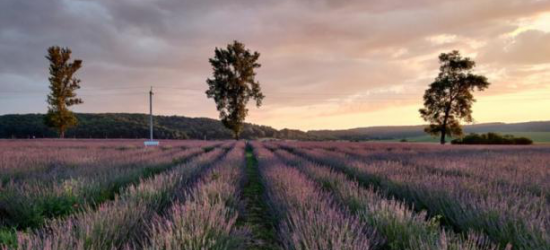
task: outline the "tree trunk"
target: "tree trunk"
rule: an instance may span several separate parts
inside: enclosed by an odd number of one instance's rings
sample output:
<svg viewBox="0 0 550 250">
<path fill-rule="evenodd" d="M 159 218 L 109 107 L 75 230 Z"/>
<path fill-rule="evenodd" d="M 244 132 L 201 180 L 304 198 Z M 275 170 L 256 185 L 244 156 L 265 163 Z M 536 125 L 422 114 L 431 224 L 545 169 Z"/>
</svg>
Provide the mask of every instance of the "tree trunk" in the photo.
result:
<svg viewBox="0 0 550 250">
<path fill-rule="evenodd" d="M 234 139 L 238 141 L 240 140 L 240 136 L 239 133 L 235 132 L 234 133 Z"/>
<path fill-rule="evenodd" d="M 446 134 L 446 124 L 442 129 L 441 133 L 440 142 L 441 145 L 444 145 L 446 142 L 445 138 Z"/>
<path fill-rule="evenodd" d="M 64 139 L 65 137 L 65 133 L 64 129 L 60 129 L 59 133 L 60 139 Z"/>
<path fill-rule="evenodd" d="M 441 134 L 440 141 L 441 145 L 444 145 L 446 143 L 445 136 L 446 138 L 447 122 L 450 108 L 446 108 L 444 117 L 443 124 L 441 130 Z"/>
</svg>

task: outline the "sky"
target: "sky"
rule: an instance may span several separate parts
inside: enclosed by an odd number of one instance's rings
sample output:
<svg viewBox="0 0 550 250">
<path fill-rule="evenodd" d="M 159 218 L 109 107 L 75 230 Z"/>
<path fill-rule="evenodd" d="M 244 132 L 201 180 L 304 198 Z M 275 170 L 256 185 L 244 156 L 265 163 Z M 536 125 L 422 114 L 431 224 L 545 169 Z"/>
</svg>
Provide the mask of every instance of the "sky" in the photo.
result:
<svg viewBox="0 0 550 250">
<path fill-rule="evenodd" d="M 266 97 L 260 109 L 250 104 L 247 122 L 282 128 L 309 130 L 316 129 L 339 129 L 385 125 L 408 125 L 423 124 L 418 112 L 422 105 L 422 94 L 438 74 L 438 54 L 457 50 L 477 62 L 476 73 L 487 76 L 492 85 L 486 91 L 474 93 L 477 100 L 473 107 L 475 123 L 550 120 L 550 0 L 225 0 L 0 0 L 0 114 L 47 112 L 46 97 L 48 90 L 48 63 L 45 58 L 47 47 L 55 45 L 72 48 L 74 59 L 83 59 L 83 68 L 75 75 L 83 81 L 77 93 L 85 102 L 72 109 L 77 112 L 96 113 L 115 112 L 148 113 L 148 93 L 150 85 L 154 87 L 154 110 L 155 114 L 218 118 L 214 102 L 205 96 L 206 80 L 213 74 L 208 59 L 213 56 L 215 47 L 223 47 L 235 40 L 245 43 L 248 49 L 261 53 L 259 61 L 262 65 L 256 76 Z"/>
</svg>

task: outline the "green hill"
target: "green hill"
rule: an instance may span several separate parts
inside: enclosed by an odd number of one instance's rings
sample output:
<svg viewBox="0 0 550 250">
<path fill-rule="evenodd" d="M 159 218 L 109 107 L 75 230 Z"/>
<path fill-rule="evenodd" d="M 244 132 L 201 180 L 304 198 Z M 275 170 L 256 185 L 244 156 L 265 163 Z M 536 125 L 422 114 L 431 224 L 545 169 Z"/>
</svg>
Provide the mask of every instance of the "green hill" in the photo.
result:
<svg viewBox="0 0 550 250">
<path fill-rule="evenodd" d="M 101 114 L 77 114 L 79 125 L 66 131 L 66 138 L 149 138 L 149 116 L 144 114 L 111 113 Z M 225 128 L 218 120 L 206 118 L 191 118 L 179 116 L 154 116 L 154 136 L 158 139 L 232 139 L 231 131 Z M 45 126 L 43 122 L 44 114 L 25 114 L 23 115 L 6 115 L 0 116 L 0 138 L 42 138 L 57 137 L 56 131 Z M 297 130 L 277 130 L 270 127 L 251 124 L 246 123 L 242 133 L 242 138 L 248 139 L 263 138 L 302 139 L 316 139 L 312 136 Z"/>
<path fill-rule="evenodd" d="M 437 138 L 427 135 L 423 130 L 425 126 L 419 125 L 417 126 L 392 126 L 370 127 L 359 128 L 344 130 L 329 130 L 307 131 L 310 135 L 321 138 L 328 138 L 340 140 L 371 140 L 398 141 L 404 139 L 411 142 L 438 142 L 439 138 Z M 466 134 L 471 133 L 483 133 L 494 132 L 502 134 L 508 134 L 521 137 L 527 137 L 536 142 L 550 142 L 550 121 L 541 121 L 537 122 L 513 123 L 510 124 L 504 123 L 488 123 L 464 126 L 464 131 Z"/>
<path fill-rule="evenodd" d="M 321 130 L 304 132 L 299 130 L 282 129 L 278 130 L 271 127 L 246 123 L 241 138 L 248 139 L 269 138 L 307 140 L 363 140 L 398 141 L 404 139 L 411 142 L 437 142 L 438 139 L 425 134 L 422 125 L 414 126 L 387 126 L 358 128 L 343 130 Z M 111 113 L 99 114 L 87 114 L 77 113 L 79 125 L 68 130 L 66 134 L 67 138 L 147 138 L 149 134 L 149 116 L 145 114 Z M 230 139 L 233 135 L 218 120 L 207 118 L 191 118 L 180 116 L 154 116 L 155 138 L 160 139 Z M 48 138 L 57 136 L 56 131 L 45 126 L 43 122 L 44 114 L 25 114 L 21 115 L 0 115 L 0 138 Z M 501 123 L 489 123 L 464 126 L 465 133 L 484 133 L 493 132 L 527 137 L 536 142 L 550 142 L 550 121 L 515 123 L 511 124 Z"/>
</svg>

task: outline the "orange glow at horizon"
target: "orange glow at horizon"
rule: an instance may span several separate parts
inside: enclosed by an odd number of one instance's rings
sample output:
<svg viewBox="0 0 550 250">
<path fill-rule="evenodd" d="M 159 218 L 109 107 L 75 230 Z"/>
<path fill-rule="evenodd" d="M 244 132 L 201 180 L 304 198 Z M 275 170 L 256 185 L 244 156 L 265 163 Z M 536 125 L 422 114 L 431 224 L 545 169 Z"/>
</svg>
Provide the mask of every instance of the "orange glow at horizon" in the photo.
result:
<svg viewBox="0 0 550 250">
<path fill-rule="evenodd" d="M 492 85 L 486 91 L 474 93 L 473 117 L 477 123 L 494 122 L 521 122 L 550 120 L 550 1 L 526 0 L 434 0 L 412 1 L 399 0 L 377 1 L 288 1 L 236 2 L 204 1 L 189 5 L 158 0 L 145 2 L 140 6 L 124 1 L 60 1 L 59 7 L 37 2 L 33 8 L 12 9 L 13 15 L 0 15 L 0 22 L 7 27 L 0 34 L 0 114 L 21 113 L 45 113 L 48 74 L 44 54 L 47 47 L 56 44 L 71 47 L 74 58 L 84 59 L 83 68 L 76 74 L 82 81 L 79 92 L 85 103 L 74 108 L 76 112 L 98 113 L 113 112 L 148 113 L 147 92 L 150 85 L 155 87 L 155 114 L 219 118 L 213 100 L 205 98 L 206 80 L 212 73 L 208 60 L 216 47 L 223 47 L 234 39 L 243 42 L 249 49 L 260 52 L 261 67 L 256 74 L 266 98 L 261 108 L 250 105 L 247 122 L 275 127 L 306 130 L 329 129 L 343 129 L 372 126 L 417 125 L 426 123 L 419 116 L 424 91 L 437 75 L 439 66 L 437 58 L 440 53 L 456 50 L 476 61 L 476 73 L 487 76 Z M 40 21 L 17 19 L 41 12 Z M 41 11 L 56 7 L 56 11 Z"/>
</svg>

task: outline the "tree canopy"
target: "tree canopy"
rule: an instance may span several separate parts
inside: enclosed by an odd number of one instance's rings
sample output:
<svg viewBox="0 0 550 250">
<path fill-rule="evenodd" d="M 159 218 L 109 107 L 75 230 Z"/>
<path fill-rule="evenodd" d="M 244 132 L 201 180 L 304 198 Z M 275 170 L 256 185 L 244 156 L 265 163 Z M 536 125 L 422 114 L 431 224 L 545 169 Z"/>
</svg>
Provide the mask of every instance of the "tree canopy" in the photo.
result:
<svg viewBox="0 0 550 250">
<path fill-rule="evenodd" d="M 46 57 L 50 62 L 49 71 L 50 75 L 49 79 L 50 85 L 50 94 L 47 96 L 48 110 L 45 120 L 46 125 L 57 129 L 59 134 L 60 138 L 64 138 L 66 129 L 76 125 L 77 124 L 77 120 L 75 116 L 68 108 L 71 106 L 83 103 L 81 99 L 76 97 L 76 90 L 80 88 L 80 79 L 78 79 L 73 76 L 82 66 L 82 60 L 74 60 L 73 62 L 69 62 L 72 51 L 68 48 L 61 48 L 57 46 L 53 46 L 48 49 L 48 54 Z"/>
<path fill-rule="evenodd" d="M 261 90 L 259 82 L 255 80 L 255 69 L 261 67 L 258 61 L 260 54 L 257 52 L 251 53 L 241 42 L 236 41 L 228 45 L 226 49 L 215 49 L 215 56 L 209 60 L 213 70 L 213 78 L 206 79 L 209 88 L 206 92 L 207 97 L 215 100 L 217 109 L 220 113 L 220 118 L 224 126 L 232 131 L 235 139 L 238 139 L 243 127 L 244 120 L 248 113 L 247 104 L 251 98 L 255 100 L 257 107 L 261 106 L 262 101 L 264 97 Z"/>
<path fill-rule="evenodd" d="M 439 56 L 440 66 L 440 73 L 424 94 L 424 108 L 419 110 L 422 118 L 431 124 L 425 130 L 428 134 L 440 135 L 440 142 L 444 145 L 446 136 L 461 136 L 463 133 L 460 121 L 472 122 L 472 105 L 475 101 L 472 92 L 475 90 L 482 91 L 489 87 L 490 84 L 485 76 L 473 74 L 472 72 L 476 65 L 474 61 L 467 57 L 463 58 L 458 51 L 453 51 L 449 53 L 444 53 Z"/>
</svg>

